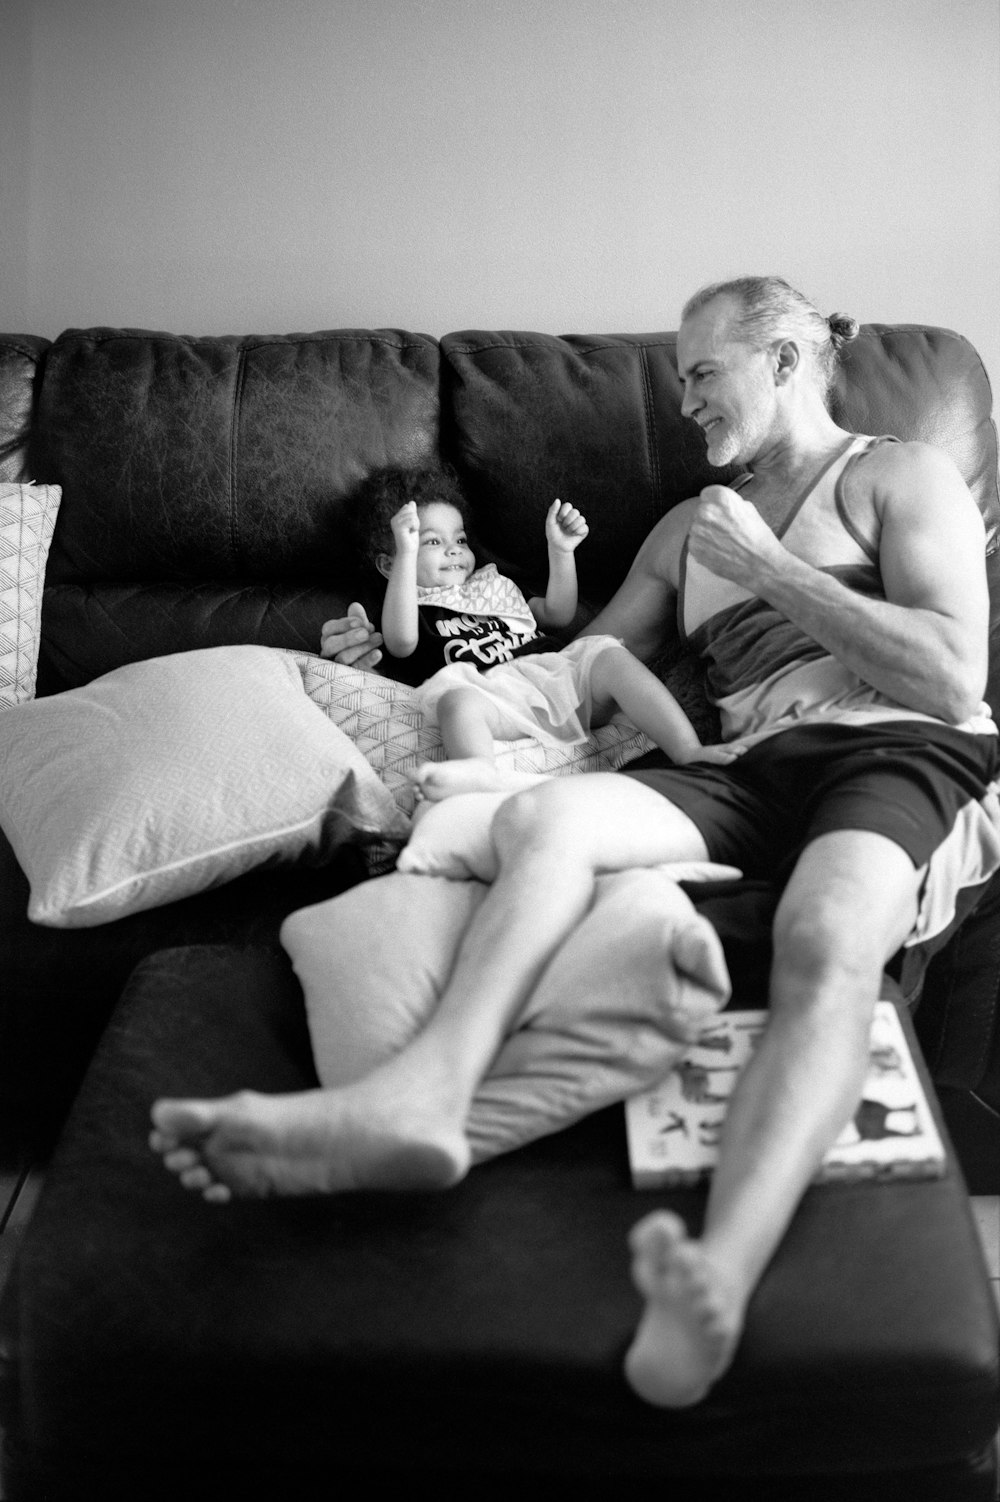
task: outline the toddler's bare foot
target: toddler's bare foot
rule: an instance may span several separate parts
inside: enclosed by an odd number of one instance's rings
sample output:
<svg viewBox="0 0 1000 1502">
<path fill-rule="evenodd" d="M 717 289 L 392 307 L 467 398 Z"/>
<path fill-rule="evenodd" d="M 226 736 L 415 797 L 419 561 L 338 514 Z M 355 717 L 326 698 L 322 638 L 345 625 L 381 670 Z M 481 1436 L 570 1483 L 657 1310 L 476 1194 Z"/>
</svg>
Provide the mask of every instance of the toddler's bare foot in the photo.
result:
<svg viewBox="0 0 1000 1502">
<path fill-rule="evenodd" d="M 209 1201 L 224 1202 L 233 1196 L 314 1195 L 365 1189 L 420 1190 L 447 1188 L 462 1178 L 469 1167 L 469 1150 L 463 1133 L 446 1119 L 406 1109 L 401 1102 L 384 1101 L 363 1086 L 334 1090 L 313 1090 L 287 1095 L 265 1095 L 250 1091 L 214 1100 L 160 1100 L 153 1105 L 150 1144 L 186 1188 L 199 1192 Z"/>
<path fill-rule="evenodd" d="M 728 765 L 744 754 L 748 748 L 745 744 L 737 742 L 727 744 L 705 745 L 701 746 L 691 753 L 674 758 L 677 765 L 705 764 Z"/>
<path fill-rule="evenodd" d="M 483 757 L 471 757 L 437 763 L 426 763 L 416 769 L 413 778 L 424 797 L 430 801 L 440 801 L 454 795 L 475 792 L 515 792 L 549 779 L 543 774 L 524 773 L 497 767 L 493 760 Z"/>
<path fill-rule="evenodd" d="M 683 1221 L 669 1212 L 659 1210 L 641 1220 L 630 1233 L 633 1281 L 648 1302 L 625 1360 L 625 1374 L 632 1389 L 649 1402 L 664 1407 L 684 1407 L 699 1402 L 731 1362 L 742 1328 L 743 1308 L 730 1285 L 699 1242 L 688 1237 Z"/>
</svg>

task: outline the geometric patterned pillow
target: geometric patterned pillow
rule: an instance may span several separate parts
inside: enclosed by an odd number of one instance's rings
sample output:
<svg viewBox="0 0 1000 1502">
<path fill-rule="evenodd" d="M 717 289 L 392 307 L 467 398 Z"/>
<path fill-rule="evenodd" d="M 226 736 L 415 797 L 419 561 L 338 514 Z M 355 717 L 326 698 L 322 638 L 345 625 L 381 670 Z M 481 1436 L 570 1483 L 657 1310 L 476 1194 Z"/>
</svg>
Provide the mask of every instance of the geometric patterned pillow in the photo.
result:
<svg viewBox="0 0 1000 1502">
<path fill-rule="evenodd" d="M 415 805 L 415 786 L 409 775 L 421 762 L 445 760 L 439 730 L 425 724 L 411 687 L 375 673 L 341 665 L 312 654 L 292 652 L 303 678 L 306 693 L 351 740 L 383 782 L 404 814 L 411 815 Z M 620 714 L 609 723 L 593 731 L 587 741 L 576 746 L 557 749 L 543 746 L 529 737 L 497 743 L 497 764 L 518 771 L 552 775 L 617 769 L 653 748 L 653 742 Z"/>
<path fill-rule="evenodd" d="M 0 483 L 0 709 L 12 707 L 34 698 L 40 637 L 42 595 L 46 562 L 61 496 L 60 486 Z"/>
</svg>

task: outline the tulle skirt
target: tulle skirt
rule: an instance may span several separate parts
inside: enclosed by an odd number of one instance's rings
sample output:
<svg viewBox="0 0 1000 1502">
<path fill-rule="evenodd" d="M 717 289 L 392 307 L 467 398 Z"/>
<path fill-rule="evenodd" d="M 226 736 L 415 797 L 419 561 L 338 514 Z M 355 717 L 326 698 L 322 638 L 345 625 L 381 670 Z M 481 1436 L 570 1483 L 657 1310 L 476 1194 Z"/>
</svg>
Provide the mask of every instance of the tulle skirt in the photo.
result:
<svg viewBox="0 0 1000 1502">
<path fill-rule="evenodd" d="M 493 732 L 497 739 L 533 738 L 545 745 L 566 747 L 582 743 L 589 737 L 593 709 L 591 678 L 594 660 L 609 648 L 622 646 L 618 639 L 605 635 L 579 637 L 559 652 L 527 655 L 481 672 L 467 663 L 453 663 L 438 671 L 416 691 L 417 703 L 427 722 L 437 724 L 437 706 L 443 694 L 456 688 L 474 689 L 488 701 L 500 717 L 500 728 Z"/>
</svg>

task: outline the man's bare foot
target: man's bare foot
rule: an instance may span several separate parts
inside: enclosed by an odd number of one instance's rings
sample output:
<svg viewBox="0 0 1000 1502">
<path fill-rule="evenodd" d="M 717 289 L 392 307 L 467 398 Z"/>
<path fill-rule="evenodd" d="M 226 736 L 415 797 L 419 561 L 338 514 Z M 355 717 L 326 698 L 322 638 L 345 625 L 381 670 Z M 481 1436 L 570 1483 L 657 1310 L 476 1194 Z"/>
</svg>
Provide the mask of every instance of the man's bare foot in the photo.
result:
<svg viewBox="0 0 1000 1502">
<path fill-rule="evenodd" d="M 253 1197 L 327 1194 L 365 1189 L 424 1190 L 450 1187 L 466 1174 L 470 1153 L 463 1133 L 446 1120 L 409 1113 L 391 1101 L 383 1108 L 368 1090 L 347 1087 L 338 1091 L 318 1089 L 284 1095 L 265 1095 L 249 1091 L 214 1100 L 162 1099 L 153 1104 L 150 1144 L 185 1187 L 216 1203 L 238 1196 Z"/>
<path fill-rule="evenodd" d="M 639 1221 L 630 1234 L 633 1280 L 647 1302 L 625 1361 L 625 1375 L 634 1392 L 649 1402 L 664 1407 L 685 1407 L 699 1402 L 730 1364 L 742 1329 L 743 1308 L 729 1284 L 698 1241 L 689 1238 L 684 1223 L 672 1213 L 659 1210 Z"/>
<path fill-rule="evenodd" d="M 498 767 L 493 761 L 484 757 L 471 757 L 437 763 L 423 763 L 413 774 L 413 779 L 423 796 L 430 801 L 438 801 L 460 794 L 475 792 L 516 792 L 550 779 L 544 774 L 523 773 Z"/>
</svg>

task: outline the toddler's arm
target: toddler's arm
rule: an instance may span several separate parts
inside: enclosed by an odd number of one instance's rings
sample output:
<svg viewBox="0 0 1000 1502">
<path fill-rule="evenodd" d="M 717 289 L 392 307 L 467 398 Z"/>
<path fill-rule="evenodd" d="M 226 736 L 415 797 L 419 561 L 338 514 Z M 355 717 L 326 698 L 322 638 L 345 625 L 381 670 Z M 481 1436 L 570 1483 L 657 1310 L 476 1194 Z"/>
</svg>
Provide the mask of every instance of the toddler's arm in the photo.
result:
<svg viewBox="0 0 1000 1502">
<path fill-rule="evenodd" d="M 556 499 L 549 508 L 546 518 L 545 533 L 548 546 L 549 574 L 547 590 L 544 600 L 539 597 L 531 598 L 529 605 L 539 625 L 544 629 L 565 627 L 571 623 L 576 612 L 578 600 L 578 588 L 575 561 L 575 550 L 587 535 L 589 529 L 583 516 L 575 507 Z"/>
<path fill-rule="evenodd" d="M 698 762 L 708 764 L 727 765 L 746 753 L 747 747 L 737 742 L 697 746 L 694 750 L 684 752 L 673 758 L 678 766 Z"/>
<path fill-rule="evenodd" d="M 419 519 L 416 504 L 409 501 L 391 519 L 395 548 L 383 605 L 381 624 L 385 647 L 393 657 L 409 657 L 416 649 L 419 633 L 416 572 L 419 543 Z"/>
</svg>

